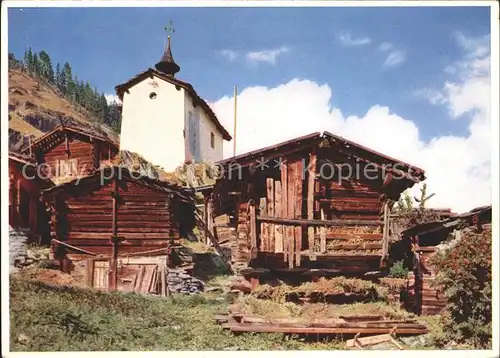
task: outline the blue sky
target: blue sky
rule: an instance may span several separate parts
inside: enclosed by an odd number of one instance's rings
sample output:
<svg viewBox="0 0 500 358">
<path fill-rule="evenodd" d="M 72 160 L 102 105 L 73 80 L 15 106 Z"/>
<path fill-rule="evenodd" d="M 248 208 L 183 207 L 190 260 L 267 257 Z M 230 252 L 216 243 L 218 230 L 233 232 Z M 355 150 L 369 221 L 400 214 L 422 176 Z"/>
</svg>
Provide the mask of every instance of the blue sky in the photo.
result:
<svg viewBox="0 0 500 358">
<path fill-rule="evenodd" d="M 328 84 L 332 91 L 331 105 L 342 110 L 344 116 L 355 115 L 361 116 L 375 104 L 387 106 L 401 117 L 410 119 L 418 125 L 422 139 L 426 141 L 437 136 L 466 134 L 469 122 L 449 119 L 447 107 L 433 105 L 414 93 L 423 88 L 441 87 L 448 80 L 444 68 L 463 57 L 463 49 L 457 45 L 456 34 L 461 33 L 469 37 L 480 37 L 490 33 L 489 8 L 470 7 L 360 8 L 325 7 L 321 8 L 28 8 L 9 10 L 9 51 L 21 59 L 25 49 L 30 46 L 36 51 L 47 50 L 54 63 L 69 61 L 77 78 L 87 80 L 103 92 L 114 93 L 114 86 L 153 66 L 161 57 L 166 40 L 163 28 L 171 19 L 176 29 L 172 42 L 174 56 L 181 69 L 177 77 L 192 83 L 201 96 L 210 102 L 231 95 L 235 84 L 242 88 L 253 86 L 275 87 L 296 78 L 310 80 L 320 84 Z M 265 50 L 279 51 L 275 63 L 267 61 L 251 62 L 246 55 Z M 231 60 L 228 55 L 237 56 Z"/>
</svg>

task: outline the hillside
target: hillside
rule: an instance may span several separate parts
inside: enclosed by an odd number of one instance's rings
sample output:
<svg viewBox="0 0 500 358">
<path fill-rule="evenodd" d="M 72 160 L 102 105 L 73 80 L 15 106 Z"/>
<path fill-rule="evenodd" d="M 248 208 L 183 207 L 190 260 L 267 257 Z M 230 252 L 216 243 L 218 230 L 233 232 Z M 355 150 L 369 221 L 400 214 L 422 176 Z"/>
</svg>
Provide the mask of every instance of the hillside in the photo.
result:
<svg viewBox="0 0 500 358">
<path fill-rule="evenodd" d="M 102 124 L 98 123 L 98 119 L 87 111 L 82 107 L 72 103 L 63 96 L 58 89 L 53 86 L 43 82 L 18 69 L 9 69 L 9 148 L 16 151 L 23 147 L 27 144 L 27 138 L 22 136 L 32 136 L 32 138 L 37 138 L 49 131 L 61 123 L 61 119 L 68 121 L 74 121 L 81 125 L 103 132 L 116 141 L 119 141 L 119 136 L 111 129 Z"/>
</svg>

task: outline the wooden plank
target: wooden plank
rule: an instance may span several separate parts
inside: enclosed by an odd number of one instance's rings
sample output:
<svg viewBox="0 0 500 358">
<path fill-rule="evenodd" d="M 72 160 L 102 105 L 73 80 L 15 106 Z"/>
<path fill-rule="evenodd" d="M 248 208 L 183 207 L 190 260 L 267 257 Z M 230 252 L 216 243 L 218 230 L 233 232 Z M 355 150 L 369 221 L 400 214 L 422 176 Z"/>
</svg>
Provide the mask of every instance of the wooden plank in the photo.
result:
<svg viewBox="0 0 500 358">
<path fill-rule="evenodd" d="M 302 160 L 296 162 L 295 182 L 296 202 L 294 216 L 296 218 L 302 218 L 303 190 L 303 186 L 305 181 L 303 177 L 303 164 Z M 302 226 L 296 226 L 295 229 L 295 265 L 300 268 L 301 261 L 302 239 Z"/>
<path fill-rule="evenodd" d="M 160 274 L 161 290 L 161 296 L 164 297 L 166 296 L 166 267 L 164 263 L 162 262 L 159 266 L 160 270 Z"/>
<path fill-rule="evenodd" d="M 287 163 L 283 163 L 281 169 L 281 207 L 282 217 L 287 218 L 288 216 L 288 203 L 287 199 L 288 195 L 288 176 Z M 286 263 L 288 259 L 288 244 L 286 226 L 282 224 L 281 229 L 281 238 L 283 241 L 283 259 Z"/>
<path fill-rule="evenodd" d="M 266 178 L 266 187 L 267 215 L 272 217 L 275 215 L 274 210 L 274 182 L 273 178 Z M 274 226 L 274 224 L 268 224 L 267 229 L 268 230 L 267 235 L 267 243 L 268 241 L 267 247 L 269 252 L 275 252 Z"/>
<path fill-rule="evenodd" d="M 373 220 L 344 220 L 340 219 L 330 220 L 313 220 L 305 219 L 279 218 L 259 215 L 257 218 L 258 221 L 272 223 L 279 223 L 295 225 L 308 225 L 329 227 L 332 226 L 357 226 L 355 225 L 364 226 L 380 226 L 381 222 Z"/>
<path fill-rule="evenodd" d="M 320 251 L 321 253 L 325 253 L 326 251 L 326 227 L 322 226 L 320 228 Z M 320 212 L 320 219 L 323 221 L 325 221 L 325 217 L 324 210 L 323 207 Z"/>
<path fill-rule="evenodd" d="M 294 218 L 296 201 L 296 190 L 295 175 L 296 167 L 295 162 L 288 162 L 287 168 L 288 172 L 287 176 L 289 181 L 287 198 L 288 204 L 287 215 L 290 219 Z M 286 233 L 288 245 L 288 260 L 289 268 L 294 268 L 295 250 L 295 231 L 293 225 L 288 225 L 286 228 Z"/>
<path fill-rule="evenodd" d="M 336 327 L 295 327 L 272 325 L 263 325 L 238 323 L 236 324 L 232 324 L 224 325 L 223 327 L 228 328 L 233 332 L 245 332 L 268 333 L 306 334 L 358 334 L 356 333 L 365 334 L 377 334 L 390 333 L 394 328 L 358 328 Z M 393 332 L 396 334 L 423 334 L 427 332 L 427 329 L 417 328 L 398 328 Z"/>
<path fill-rule="evenodd" d="M 137 278 L 135 281 L 134 289 L 134 293 L 140 293 L 141 291 L 141 286 L 146 269 L 146 265 L 141 265 L 139 271 L 138 275 L 137 273 Z"/>
<path fill-rule="evenodd" d="M 275 193 L 275 198 L 274 211 L 275 217 L 283 217 L 282 208 L 282 190 L 280 181 L 275 181 L 274 185 Z M 277 223 L 274 227 L 275 249 L 274 253 L 283 253 L 283 237 L 282 232 L 283 226 L 278 224 Z"/>
<path fill-rule="evenodd" d="M 149 293 L 154 272 L 157 266 L 155 265 L 144 265 L 145 269 L 145 272 L 142 281 L 141 285 L 140 292 L 145 294 Z"/>
<path fill-rule="evenodd" d="M 314 194 L 316 174 L 316 153 L 311 153 L 309 157 L 308 177 L 307 190 L 307 219 L 312 220 L 314 219 Z M 315 246 L 314 227 L 309 226 L 308 229 L 308 248 L 310 253 L 308 258 L 312 261 L 316 260 L 315 250 Z"/>
<path fill-rule="evenodd" d="M 389 213 L 388 202 L 386 201 L 384 205 L 383 224 L 383 229 L 382 248 L 381 267 L 383 266 L 386 260 L 388 254 L 389 246 L 388 240 L 389 218 Z"/>
<path fill-rule="evenodd" d="M 260 225 L 260 251 L 265 252 L 267 252 L 267 236 L 268 234 L 267 225 L 265 222 L 261 222 Z M 260 198 L 259 205 L 259 210 L 260 214 L 264 213 L 267 217 L 267 202 L 266 198 Z"/>
<path fill-rule="evenodd" d="M 355 340 L 357 340 L 359 344 L 363 347 L 364 346 L 368 346 L 386 342 L 390 342 L 392 338 L 390 334 L 381 334 L 383 335 L 378 335 L 374 336 L 358 338 L 354 339 L 350 339 L 346 341 L 346 346 L 350 348 L 352 348 L 356 347 Z"/>
<path fill-rule="evenodd" d="M 204 234 L 204 240 L 207 245 L 210 243 L 210 240 L 208 236 L 209 225 L 208 224 L 208 201 L 209 201 L 208 197 L 204 197 L 204 219 L 206 224 L 207 222 L 207 225 L 205 225 Z"/>
<path fill-rule="evenodd" d="M 256 218 L 256 209 L 254 204 L 251 204 L 249 208 L 250 220 L 250 229 L 251 251 L 251 256 L 253 260 L 257 257 L 258 249 L 257 245 Z"/>
</svg>

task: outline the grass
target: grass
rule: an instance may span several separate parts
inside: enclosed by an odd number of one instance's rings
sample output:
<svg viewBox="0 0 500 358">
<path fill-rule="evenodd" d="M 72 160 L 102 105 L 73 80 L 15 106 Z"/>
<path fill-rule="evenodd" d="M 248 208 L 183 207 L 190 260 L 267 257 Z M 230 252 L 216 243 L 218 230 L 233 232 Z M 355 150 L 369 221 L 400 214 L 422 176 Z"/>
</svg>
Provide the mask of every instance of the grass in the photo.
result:
<svg viewBox="0 0 500 358">
<path fill-rule="evenodd" d="M 224 296 L 206 293 L 202 295 L 190 296 L 174 296 L 167 298 L 120 293 L 103 293 L 86 289 L 62 286 L 52 286 L 39 282 L 31 281 L 11 275 L 10 286 L 10 336 L 11 351 L 75 351 L 180 350 L 285 350 L 312 349 L 336 349 L 343 348 L 345 344 L 335 341 L 311 343 L 288 337 L 282 334 L 247 334 L 235 335 L 223 329 L 213 321 L 213 315 L 225 313 L 230 302 Z"/>
</svg>

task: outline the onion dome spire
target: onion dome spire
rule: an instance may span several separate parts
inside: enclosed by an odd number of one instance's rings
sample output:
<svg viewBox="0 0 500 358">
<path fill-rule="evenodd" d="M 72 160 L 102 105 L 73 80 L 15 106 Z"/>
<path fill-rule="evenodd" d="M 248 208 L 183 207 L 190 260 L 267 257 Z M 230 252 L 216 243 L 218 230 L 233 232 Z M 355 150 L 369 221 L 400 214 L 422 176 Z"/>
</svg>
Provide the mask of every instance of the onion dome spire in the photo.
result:
<svg viewBox="0 0 500 358">
<path fill-rule="evenodd" d="M 165 29 L 169 34 L 167 40 L 168 38 L 168 43 L 164 53 L 161 59 L 155 66 L 157 70 L 164 73 L 169 76 L 174 77 L 176 73 L 180 71 L 180 67 L 176 64 L 172 54 L 171 47 L 171 38 L 170 33 L 174 33 L 175 31 L 170 21 L 170 26 L 166 26 Z"/>
</svg>

